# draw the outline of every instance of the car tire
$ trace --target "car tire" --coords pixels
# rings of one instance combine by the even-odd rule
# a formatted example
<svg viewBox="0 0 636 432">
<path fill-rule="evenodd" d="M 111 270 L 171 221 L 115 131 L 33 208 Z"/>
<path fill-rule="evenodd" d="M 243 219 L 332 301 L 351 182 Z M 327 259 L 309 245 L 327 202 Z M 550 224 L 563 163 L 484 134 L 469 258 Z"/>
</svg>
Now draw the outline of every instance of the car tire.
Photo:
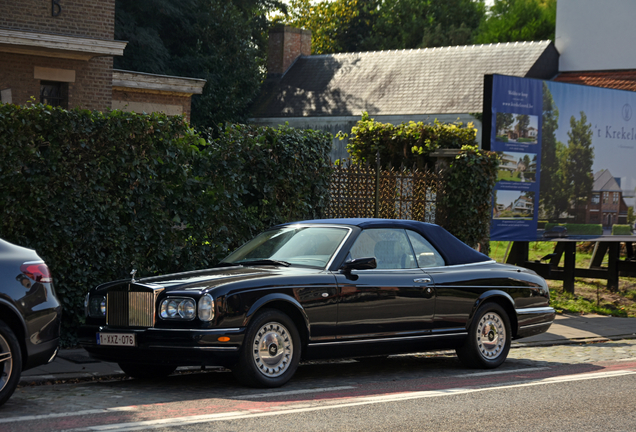
<svg viewBox="0 0 636 432">
<path fill-rule="evenodd" d="M 455 350 L 461 362 L 466 366 L 473 368 L 489 369 L 498 367 L 506 360 L 511 344 L 511 334 L 509 318 L 503 307 L 496 303 L 488 302 L 479 307 L 468 330 L 468 336 L 463 345 Z"/>
<path fill-rule="evenodd" d="M 126 375 L 138 379 L 147 379 L 162 378 L 172 374 L 175 370 L 177 366 L 171 365 L 143 364 L 130 363 L 118 363 L 119 367 L 123 370 Z"/>
<path fill-rule="evenodd" d="M 3 405 L 11 396 L 19 383 L 22 367 L 22 355 L 20 346 L 15 335 L 9 326 L 0 320 L 0 405 Z"/>
<path fill-rule="evenodd" d="M 239 355 L 238 363 L 232 367 L 232 371 L 238 381 L 245 385 L 253 387 L 270 388 L 280 387 L 289 381 L 294 374 L 299 364 L 301 349 L 299 333 L 294 323 L 286 314 L 274 309 L 267 309 L 260 312 L 255 316 L 248 327 L 245 339 Z"/>
</svg>

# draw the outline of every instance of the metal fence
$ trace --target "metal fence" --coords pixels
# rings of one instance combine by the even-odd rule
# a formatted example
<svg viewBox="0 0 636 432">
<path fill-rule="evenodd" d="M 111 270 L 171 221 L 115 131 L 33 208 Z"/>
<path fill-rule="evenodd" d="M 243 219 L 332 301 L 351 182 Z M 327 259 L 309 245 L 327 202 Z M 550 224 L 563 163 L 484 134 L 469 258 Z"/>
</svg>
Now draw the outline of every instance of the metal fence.
<svg viewBox="0 0 636 432">
<path fill-rule="evenodd" d="M 379 169 L 366 165 L 343 165 L 335 167 L 332 176 L 330 188 L 330 201 L 325 215 L 329 218 L 371 217 L 397 219 L 408 219 L 434 223 L 442 223 L 438 203 L 444 190 L 443 184 L 443 172 L 439 171 L 399 168 L 401 169 Z"/>
</svg>

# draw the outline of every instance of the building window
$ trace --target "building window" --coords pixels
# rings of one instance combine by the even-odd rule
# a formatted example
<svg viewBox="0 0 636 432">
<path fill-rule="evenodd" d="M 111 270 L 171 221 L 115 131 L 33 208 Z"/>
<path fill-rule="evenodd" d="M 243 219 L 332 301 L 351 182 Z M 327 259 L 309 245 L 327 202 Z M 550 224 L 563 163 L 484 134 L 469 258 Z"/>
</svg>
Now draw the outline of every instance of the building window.
<svg viewBox="0 0 636 432">
<path fill-rule="evenodd" d="M 46 105 L 50 105 L 54 107 L 61 107 L 67 109 L 68 107 L 68 84 L 63 82 L 45 81 L 40 81 L 40 102 Z"/>
<path fill-rule="evenodd" d="M 595 192 L 592 196 L 591 203 L 594 204 L 599 204 L 600 202 L 600 194 L 596 193 Z"/>
<path fill-rule="evenodd" d="M 609 192 L 603 192 L 603 204 L 604 204 L 608 203 L 609 199 Z"/>
<path fill-rule="evenodd" d="M 619 200 L 619 193 L 615 193 L 617 192 L 613 193 L 613 204 L 618 204 Z"/>
</svg>

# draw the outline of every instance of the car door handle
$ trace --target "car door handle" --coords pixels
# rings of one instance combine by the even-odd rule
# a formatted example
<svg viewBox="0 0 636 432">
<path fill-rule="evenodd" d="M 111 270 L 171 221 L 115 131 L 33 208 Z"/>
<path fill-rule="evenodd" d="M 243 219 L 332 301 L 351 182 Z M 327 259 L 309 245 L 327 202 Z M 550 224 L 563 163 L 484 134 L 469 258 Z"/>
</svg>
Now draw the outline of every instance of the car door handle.
<svg viewBox="0 0 636 432">
<path fill-rule="evenodd" d="M 414 279 L 414 282 L 417 283 L 422 284 L 426 284 L 431 283 L 431 279 L 429 278 L 420 278 L 418 279 Z"/>
</svg>

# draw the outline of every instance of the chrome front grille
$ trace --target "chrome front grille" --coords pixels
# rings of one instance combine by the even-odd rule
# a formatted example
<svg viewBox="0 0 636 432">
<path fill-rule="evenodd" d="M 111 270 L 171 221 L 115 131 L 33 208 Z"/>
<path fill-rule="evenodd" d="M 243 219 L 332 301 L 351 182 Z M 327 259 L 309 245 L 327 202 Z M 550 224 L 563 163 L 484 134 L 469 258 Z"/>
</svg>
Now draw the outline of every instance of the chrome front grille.
<svg viewBox="0 0 636 432">
<path fill-rule="evenodd" d="M 155 305 L 156 291 L 133 292 L 125 291 L 112 291 L 107 293 L 107 325 L 119 327 L 153 327 L 155 323 Z"/>
</svg>

